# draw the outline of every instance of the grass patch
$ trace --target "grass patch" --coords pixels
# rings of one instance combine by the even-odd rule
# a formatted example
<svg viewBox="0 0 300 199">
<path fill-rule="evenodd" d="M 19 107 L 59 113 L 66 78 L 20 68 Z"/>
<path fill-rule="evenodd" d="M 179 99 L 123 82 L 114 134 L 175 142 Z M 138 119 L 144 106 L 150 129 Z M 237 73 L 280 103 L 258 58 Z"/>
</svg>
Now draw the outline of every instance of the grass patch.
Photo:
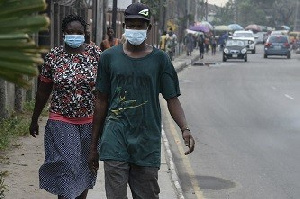
<svg viewBox="0 0 300 199">
<path fill-rule="evenodd" d="M 0 151 L 3 150 L 5 150 L 10 144 L 12 139 L 17 137 L 20 136 L 28 135 L 29 133 L 30 116 L 29 118 L 27 114 L 27 116 L 22 113 L 23 114 L 15 115 L 14 115 L 8 118 L 4 119 L 0 122 Z"/>
<path fill-rule="evenodd" d="M 34 108 L 34 101 L 29 101 L 24 104 L 23 112 L 19 113 L 13 113 L 11 117 L 0 120 L 0 152 L 5 150 L 10 146 L 13 144 L 12 141 L 20 136 L 25 136 L 29 135 L 29 127 L 31 120 L 31 116 L 33 112 Z M 9 190 L 8 189 L 7 185 L 5 185 L 4 178 L 8 175 L 8 171 L 0 171 L 0 199 L 4 199 L 5 197 L 5 192 Z M 8 159 L 3 156 L 0 156 L 0 163 L 7 163 Z M 43 111 L 42 115 L 46 115 L 46 111 Z"/>
<path fill-rule="evenodd" d="M 20 136 L 28 136 L 29 134 L 29 126 L 31 121 L 31 117 L 34 109 L 35 103 L 34 101 L 29 101 L 24 104 L 23 111 L 20 113 L 13 113 L 11 117 L 0 120 L 0 152 L 5 150 L 9 147 L 14 145 L 13 140 L 19 137 Z M 0 199 L 4 199 L 5 197 L 5 192 L 9 190 L 7 186 L 4 182 L 4 178 L 8 175 L 8 171 L 0 171 Z M 8 161 L 8 159 L 3 156 L 0 156 L 0 163 L 4 163 Z M 47 116 L 47 112 L 45 108 L 40 116 Z"/>
<path fill-rule="evenodd" d="M 31 120 L 31 116 L 33 112 L 34 108 L 34 101 L 28 101 L 30 102 L 25 102 L 24 106 L 23 111 L 22 113 L 13 113 L 11 117 L 7 118 L 4 119 L 0 121 L 0 151 L 2 151 L 6 149 L 11 145 L 11 141 L 15 138 L 19 137 L 20 136 L 25 136 L 29 135 L 29 127 Z M 42 116 L 46 116 L 47 112 L 44 110 L 41 115 Z"/>
</svg>

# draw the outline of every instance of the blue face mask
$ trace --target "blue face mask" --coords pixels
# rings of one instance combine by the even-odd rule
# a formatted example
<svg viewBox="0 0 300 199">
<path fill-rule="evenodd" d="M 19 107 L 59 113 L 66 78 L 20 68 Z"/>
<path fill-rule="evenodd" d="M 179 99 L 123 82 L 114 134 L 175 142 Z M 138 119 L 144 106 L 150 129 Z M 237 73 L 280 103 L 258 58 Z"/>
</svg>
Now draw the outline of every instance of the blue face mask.
<svg viewBox="0 0 300 199">
<path fill-rule="evenodd" d="M 147 37 L 147 29 L 145 30 L 126 29 L 125 30 L 125 36 L 128 42 L 133 45 L 139 45 L 143 43 Z"/>
<path fill-rule="evenodd" d="M 64 42 L 69 46 L 72 48 L 77 48 L 83 44 L 85 40 L 85 36 L 83 35 L 65 35 L 64 38 Z"/>
</svg>

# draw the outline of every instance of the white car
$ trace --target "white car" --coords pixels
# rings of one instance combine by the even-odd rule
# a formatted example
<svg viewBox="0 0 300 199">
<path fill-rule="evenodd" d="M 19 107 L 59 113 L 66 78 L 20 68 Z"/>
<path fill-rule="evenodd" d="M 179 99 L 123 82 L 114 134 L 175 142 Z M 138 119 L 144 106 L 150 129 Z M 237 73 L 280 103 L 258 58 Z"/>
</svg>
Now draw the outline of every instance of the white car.
<svg viewBox="0 0 300 199">
<path fill-rule="evenodd" d="M 252 54 L 255 54 L 256 50 L 256 43 L 255 39 L 259 38 L 258 37 L 254 35 L 253 31 L 249 30 L 238 30 L 236 31 L 235 31 L 232 37 L 232 39 L 234 39 L 247 40 L 248 42 L 249 48 L 247 48 L 247 50 L 252 52 Z"/>
</svg>

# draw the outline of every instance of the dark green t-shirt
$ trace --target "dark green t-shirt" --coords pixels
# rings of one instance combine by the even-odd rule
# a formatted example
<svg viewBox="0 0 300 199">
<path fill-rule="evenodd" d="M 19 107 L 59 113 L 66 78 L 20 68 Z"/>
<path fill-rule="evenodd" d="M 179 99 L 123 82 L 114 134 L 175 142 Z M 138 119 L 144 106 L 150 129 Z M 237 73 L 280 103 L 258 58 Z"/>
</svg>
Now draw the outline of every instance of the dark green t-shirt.
<svg viewBox="0 0 300 199">
<path fill-rule="evenodd" d="M 154 48 L 151 53 L 142 58 L 132 58 L 127 56 L 123 50 L 123 45 L 119 45 L 111 48 L 102 53 L 100 59 L 96 84 L 96 89 L 109 95 L 109 108 L 102 135 L 100 142 L 100 160 L 107 160 L 124 161 L 136 164 L 141 166 L 160 167 L 161 147 L 161 111 L 159 101 L 160 92 L 166 100 L 180 95 L 179 83 L 177 74 L 168 56 L 162 51 Z"/>
</svg>

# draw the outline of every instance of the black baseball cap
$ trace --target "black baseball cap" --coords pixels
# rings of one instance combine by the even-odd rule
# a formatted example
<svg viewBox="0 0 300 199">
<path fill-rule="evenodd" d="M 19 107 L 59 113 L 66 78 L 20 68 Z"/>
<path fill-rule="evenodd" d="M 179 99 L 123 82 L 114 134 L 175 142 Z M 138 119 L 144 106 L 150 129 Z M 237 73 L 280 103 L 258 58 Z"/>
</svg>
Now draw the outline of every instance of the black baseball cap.
<svg viewBox="0 0 300 199">
<path fill-rule="evenodd" d="M 146 21 L 150 21 L 150 15 L 151 17 L 150 8 L 148 6 L 142 3 L 133 3 L 129 5 L 125 11 L 125 19 L 134 19 L 138 18 L 148 20 Z"/>
</svg>

